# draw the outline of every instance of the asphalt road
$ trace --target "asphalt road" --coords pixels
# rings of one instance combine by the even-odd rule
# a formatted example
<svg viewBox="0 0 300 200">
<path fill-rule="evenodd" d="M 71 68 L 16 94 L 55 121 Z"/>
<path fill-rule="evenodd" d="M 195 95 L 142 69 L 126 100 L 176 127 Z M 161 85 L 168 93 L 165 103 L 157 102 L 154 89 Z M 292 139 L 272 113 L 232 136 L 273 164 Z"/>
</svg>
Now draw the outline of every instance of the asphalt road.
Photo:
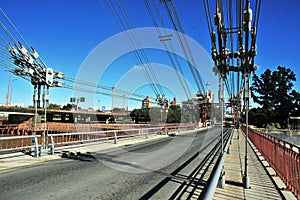
<svg viewBox="0 0 300 200">
<path fill-rule="evenodd" d="M 0 199 L 6 200 L 21 199 L 73 199 L 160 199 L 179 198 L 186 199 L 190 193 L 187 186 L 199 187 L 197 185 L 206 185 L 202 180 L 193 178 L 194 173 L 198 173 L 198 177 L 202 173 L 199 167 L 206 163 L 204 159 L 208 153 L 214 146 L 219 139 L 220 132 L 220 128 L 213 128 L 205 131 L 189 133 L 168 138 L 136 145 L 128 145 L 121 149 L 116 149 L 89 154 L 84 154 L 60 159 L 38 165 L 32 166 L 26 168 L 0 174 Z"/>
</svg>

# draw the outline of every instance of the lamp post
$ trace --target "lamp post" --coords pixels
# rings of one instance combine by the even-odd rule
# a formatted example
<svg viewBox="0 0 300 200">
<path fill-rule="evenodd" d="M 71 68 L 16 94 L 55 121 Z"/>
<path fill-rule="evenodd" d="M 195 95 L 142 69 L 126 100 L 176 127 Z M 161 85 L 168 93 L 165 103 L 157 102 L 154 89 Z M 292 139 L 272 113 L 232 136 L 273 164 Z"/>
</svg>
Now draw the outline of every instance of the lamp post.
<svg viewBox="0 0 300 200">
<path fill-rule="evenodd" d="M 8 74 L 8 88 L 6 98 L 5 106 L 7 109 L 9 101 L 9 98 L 10 94 L 9 96 L 10 90 L 10 74 Z M 4 70 L 8 72 L 10 71 L 8 70 Z"/>
<path fill-rule="evenodd" d="M 112 87 L 112 97 L 111 108 L 111 112 L 113 112 L 114 106 L 114 91 L 115 87 Z"/>
<path fill-rule="evenodd" d="M 80 98 L 71 97 L 70 100 L 71 103 L 76 103 L 76 111 L 78 111 L 79 105 L 78 107 L 79 103 L 80 102 L 85 102 L 85 97 L 78 97 Z M 98 103 L 100 101 L 99 99 Z"/>
<path fill-rule="evenodd" d="M 13 79 L 10 85 L 10 106 L 12 106 L 12 89 L 13 83 L 18 79 Z"/>
</svg>

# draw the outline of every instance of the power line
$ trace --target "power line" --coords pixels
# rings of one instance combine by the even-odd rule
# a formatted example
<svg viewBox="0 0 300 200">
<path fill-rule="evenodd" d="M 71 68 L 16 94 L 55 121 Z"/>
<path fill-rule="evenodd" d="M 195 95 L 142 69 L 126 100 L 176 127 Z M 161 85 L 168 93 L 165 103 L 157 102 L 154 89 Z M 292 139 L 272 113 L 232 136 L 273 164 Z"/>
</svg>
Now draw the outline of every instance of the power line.
<svg viewBox="0 0 300 200">
<path fill-rule="evenodd" d="M 168 37 L 173 37 L 171 36 L 167 36 L 165 33 L 163 34 L 158 26 L 158 24 L 150 6 L 147 0 L 144 0 L 144 3 L 146 7 L 152 21 L 155 27 L 161 42 L 162 42 L 166 53 L 172 65 L 176 72 L 177 77 L 183 89 L 185 94 L 188 99 L 192 98 L 192 95 L 191 95 L 187 85 L 186 80 L 185 80 L 181 77 L 184 76 L 183 71 L 179 62 L 178 58 L 176 54 L 174 55 L 171 54 L 167 45 L 167 41 L 170 45 L 172 53 L 173 51 L 174 53 L 172 42 L 170 41 L 169 43 L 169 40 L 173 40 L 172 39 Z M 157 12 L 162 25 L 164 27 L 163 19 L 161 17 L 156 4 L 154 0 L 153 2 L 155 7 L 155 11 Z M 163 38 L 168 38 L 164 40 Z"/>
<path fill-rule="evenodd" d="M 148 58 L 134 30 L 133 30 L 133 34 L 131 38 L 127 32 L 127 28 L 125 27 L 129 27 L 130 30 L 134 28 L 130 20 L 126 11 L 123 6 L 122 2 L 118 1 L 117 0 L 118 7 L 116 7 L 112 1 L 113 0 L 106 0 L 106 3 L 111 11 L 117 22 L 121 28 L 122 30 L 126 32 L 127 39 L 132 49 L 136 59 L 137 63 L 137 64 L 141 66 L 152 88 L 156 95 L 157 96 L 159 96 L 159 93 L 163 95 L 164 96 L 163 90 L 158 82 L 157 78 L 151 66 Z"/>
</svg>

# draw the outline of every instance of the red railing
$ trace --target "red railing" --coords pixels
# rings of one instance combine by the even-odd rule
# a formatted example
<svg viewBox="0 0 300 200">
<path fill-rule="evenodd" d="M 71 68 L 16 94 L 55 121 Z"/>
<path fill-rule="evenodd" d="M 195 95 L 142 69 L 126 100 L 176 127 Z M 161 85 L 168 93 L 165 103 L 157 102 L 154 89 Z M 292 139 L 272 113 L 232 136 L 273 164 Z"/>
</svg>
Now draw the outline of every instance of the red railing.
<svg viewBox="0 0 300 200">
<path fill-rule="evenodd" d="M 300 199 L 300 147 L 293 145 L 288 143 L 266 134 L 260 133 L 249 128 L 248 131 L 248 138 L 252 141 L 259 151 L 269 163 L 271 167 L 275 170 L 277 174 L 283 181 L 286 185 L 289 190 L 295 195 L 297 199 Z M 246 129 L 245 126 L 241 126 L 242 130 L 245 134 Z"/>
</svg>

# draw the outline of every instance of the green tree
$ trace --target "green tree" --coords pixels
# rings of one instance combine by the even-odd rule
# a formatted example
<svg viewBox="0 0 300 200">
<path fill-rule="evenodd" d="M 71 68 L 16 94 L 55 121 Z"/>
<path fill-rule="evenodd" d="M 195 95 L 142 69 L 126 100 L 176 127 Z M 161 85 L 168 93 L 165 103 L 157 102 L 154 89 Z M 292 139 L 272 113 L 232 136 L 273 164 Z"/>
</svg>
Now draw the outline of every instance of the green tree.
<svg viewBox="0 0 300 200">
<path fill-rule="evenodd" d="M 54 104 L 50 103 L 49 105 L 49 109 L 58 110 L 60 110 L 60 105 L 56 104 Z"/>
<path fill-rule="evenodd" d="M 149 112 L 149 108 L 143 108 L 141 109 L 135 109 L 131 111 L 130 116 L 135 122 L 135 123 L 144 122 L 148 122 L 150 121 Z"/>
<path fill-rule="evenodd" d="M 294 109 L 296 103 L 295 98 L 297 95 L 296 91 L 293 92 L 292 89 L 294 85 L 293 82 L 296 81 L 296 76 L 292 70 L 284 67 L 278 66 L 277 70 L 272 72 L 269 68 L 262 74 L 260 76 L 254 75 L 253 79 L 253 83 L 251 89 L 254 102 L 260 104 L 262 109 L 258 110 L 254 110 L 252 113 L 257 115 L 260 111 L 261 116 L 265 116 L 260 123 L 266 124 L 273 122 L 280 124 L 280 128 L 287 128 L 287 120 L 289 116 Z"/>
<path fill-rule="evenodd" d="M 167 123 L 180 123 L 181 121 L 181 110 L 180 106 L 176 105 L 171 105 L 168 111 L 167 118 Z"/>
<path fill-rule="evenodd" d="M 293 100 L 294 108 L 291 112 L 291 115 L 294 116 L 300 116 L 300 93 L 294 90 L 291 92 L 292 97 L 293 95 L 294 102 Z"/>
<path fill-rule="evenodd" d="M 76 105 L 74 104 L 69 104 L 69 102 L 66 106 L 65 104 L 62 109 L 65 110 L 71 110 L 72 108 L 76 108 Z"/>
<path fill-rule="evenodd" d="M 274 114 L 272 117 L 273 111 L 271 115 L 270 112 L 269 112 L 261 108 L 254 108 L 249 111 L 249 123 L 254 125 L 258 127 L 259 128 L 265 128 L 269 122 L 273 120 Z"/>
</svg>

